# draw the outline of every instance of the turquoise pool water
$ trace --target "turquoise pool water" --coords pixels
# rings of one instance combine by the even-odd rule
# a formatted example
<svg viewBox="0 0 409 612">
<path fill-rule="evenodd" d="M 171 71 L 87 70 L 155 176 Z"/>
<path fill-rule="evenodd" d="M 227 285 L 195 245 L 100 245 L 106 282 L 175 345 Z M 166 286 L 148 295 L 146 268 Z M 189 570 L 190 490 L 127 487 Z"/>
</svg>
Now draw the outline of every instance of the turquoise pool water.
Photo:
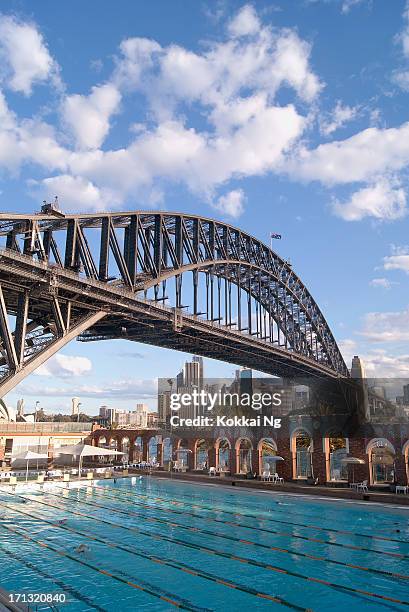
<svg viewBox="0 0 409 612">
<path fill-rule="evenodd" d="M 145 477 L 132 484 L 130 479 L 100 482 L 96 486 L 65 489 L 64 485 L 41 493 L 33 490 L 14 493 L 0 492 L 0 536 L 1 586 L 9 592 L 30 594 L 39 593 L 66 594 L 66 603 L 53 603 L 54 609 L 73 611 L 173 610 L 177 607 L 188 610 L 267 610 L 282 609 L 327 611 L 396 610 L 409 609 L 409 510 L 375 505 L 360 505 L 273 493 L 251 492 L 214 485 L 199 485 Z M 33 609 L 50 609 L 48 604 L 35 603 Z"/>
</svg>

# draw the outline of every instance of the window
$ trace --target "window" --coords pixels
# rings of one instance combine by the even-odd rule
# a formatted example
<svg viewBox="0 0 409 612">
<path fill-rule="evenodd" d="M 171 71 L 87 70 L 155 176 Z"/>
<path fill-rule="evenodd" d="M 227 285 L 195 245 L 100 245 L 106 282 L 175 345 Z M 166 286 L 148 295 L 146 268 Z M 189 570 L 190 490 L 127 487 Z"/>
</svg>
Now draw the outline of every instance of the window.
<svg viewBox="0 0 409 612">
<path fill-rule="evenodd" d="M 296 441 L 296 477 L 301 479 L 304 478 L 308 478 L 312 476 L 312 456 L 311 449 L 312 441 L 309 435 L 305 432 L 301 432 L 297 434 Z"/>
<path fill-rule="evenodd" d="M 344 480 L 348 481 L 348 465 L 341 462 L 347 455 L 347 442 L 345 438 L 339 437 L 329 437 L 329 450 L 330 472 L 330 480 L 335 481 Z"/>
</svg>

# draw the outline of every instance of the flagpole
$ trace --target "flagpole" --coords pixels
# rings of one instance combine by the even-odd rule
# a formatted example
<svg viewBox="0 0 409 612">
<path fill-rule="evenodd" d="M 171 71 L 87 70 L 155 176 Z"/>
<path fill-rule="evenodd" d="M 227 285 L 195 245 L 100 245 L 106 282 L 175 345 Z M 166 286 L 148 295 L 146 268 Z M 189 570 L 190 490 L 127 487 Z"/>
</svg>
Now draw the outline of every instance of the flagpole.
<svg viewBox="0 0 409 612">
<path fill-rule="evenodd" d="M 273 250 L 273 239 L 280 240 L 281 240 L 281 234 L 273 233 L 275 232 L 270 232 L 270 249 Z"/>
</svg>

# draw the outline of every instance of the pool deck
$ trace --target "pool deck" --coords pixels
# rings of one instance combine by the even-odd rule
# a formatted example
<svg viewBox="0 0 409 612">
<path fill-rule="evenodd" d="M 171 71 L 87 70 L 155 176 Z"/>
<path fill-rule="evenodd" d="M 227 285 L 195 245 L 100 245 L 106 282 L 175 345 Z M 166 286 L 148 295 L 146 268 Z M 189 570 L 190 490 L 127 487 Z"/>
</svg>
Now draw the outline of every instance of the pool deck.
<svg viewBox="0 0 409 612">
<path fill-rule="evenodd" d="M 210 477 L 205 474 L 187 472 L 183 473 L 178 473 L 156 470 L 152 472 L 152 477 L 164 478 L 192 482 L 197 482 L 231 487 L 232 486 L 265 491 L 286 493 L 333 498 L 338 499 L 374 502 L 384 504 L 391 504 L 409 507 L 409 495 L 378 491 L 370 491 L 367 493 L 359 493 L 347 487 L 334 487 L 306 485 L 295 482 L 289 482 L 282 484 L 274 484 L 270 482 L 263 482 L 259 480 L 250 480 L 231 477 L 225 477 L 221 478 L 218 476 Z M 147 472 L 137 471 L 142 474 Z"/>
</svg>

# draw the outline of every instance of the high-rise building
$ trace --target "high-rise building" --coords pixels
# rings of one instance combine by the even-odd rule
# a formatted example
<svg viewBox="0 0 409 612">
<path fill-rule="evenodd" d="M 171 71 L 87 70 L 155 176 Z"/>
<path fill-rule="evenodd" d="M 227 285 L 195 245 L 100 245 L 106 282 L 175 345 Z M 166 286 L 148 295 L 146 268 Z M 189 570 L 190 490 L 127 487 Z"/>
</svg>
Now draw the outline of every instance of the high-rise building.
<svg viewBox="0 0 409 612">
<path fill-rule="evenodd" d="M 406 384 L 403 388 L 403 394 L 404 404 L 409 406 L 409 384 Z"/>
<path fill-rule="evenodd" d="M 198 383 L 199 389 L 203 389 L 204 379 L 204 369 L 203 358 L 200 356 L 194 356 L 192 360 L 193 363 L 197 363 L 198 365 Z"/>
<path fill-rule="evenodd" d="M 113 409 L 108 408 L 107 410 L 112 410 L 113 412 L 112 422 L 117 424 L 120 427 L 124 427 L 129 426 L 137 428 L 146 428 L 148 425 L 148 406 L 145 404 L 137 404 L 136 409 L 132 411 Z M 101 409 L 100 411 L 100 416 L 104 416 L 106 414 L 101 415 Z"/>
<path fill-rule="evenodd" d="M 239 390 L 240 394 L 247 394 L 251 395 L 253 392 L 252 369 L 245 367 L 241 367 L 239 374 L 240 388 Z"/>
<path fill-rule="evenodd" d="M 191 388 L 195 387 L 199 388 L 200 376 L 200 364 L 195 361 L 190 362 L 186 362 L 184 366 L 184 387 Z"/>
<path fill-rule="evenodd" d="M 368 391 L 366 379 L 365 369 L 363 361 L 358 356 L 354 356 L 352 360 L 351 373 L 351 377 L 357 380 L 361 380 L 363 382 L 361 384 L 363 393 L 361 405 L 358 408 L 363 417 L 370 420 L 374 413 L 372 408 L 370 404 Z"/>
<path fill-rule="evenodd" d="M 156 412 L 149 412 L 147 416 L 147 427 L 150 428 L 154 428 L 158 426 L 158 413 Z"/>
<path fill-rule="evenodd" d="M 184 372 L 183 370 L 177 374 L 176 379 L 176 391 L 179 392 L 180 392 L 181 389 L 184 388 Z"/>
<path fill-rule="evenodd" d="M 165 423 L 169 420 L 171 411 L 170 410 L 170 399 L 171 391 L 164 391 L 158 395 L 158 419 L 160 423 Z"/>
<path fill-rule="evenodd" d="M 116 423 L 116 417 L 117 409 L 103 405 L 104 406 L 100 406 L 99 415 L 102 419 L 104 419 L 109 423 L 107 424 L 112 425 L 115 421 Z"/>
<path fill-rule="evenodd" d="M 148 414 L 149 410 L 147 404 L 137 404 L 136 409 L 133 413 L 133 423 L 138 427 L 142 428 L 146 428 L 148 424 Z"/>
</svg>

